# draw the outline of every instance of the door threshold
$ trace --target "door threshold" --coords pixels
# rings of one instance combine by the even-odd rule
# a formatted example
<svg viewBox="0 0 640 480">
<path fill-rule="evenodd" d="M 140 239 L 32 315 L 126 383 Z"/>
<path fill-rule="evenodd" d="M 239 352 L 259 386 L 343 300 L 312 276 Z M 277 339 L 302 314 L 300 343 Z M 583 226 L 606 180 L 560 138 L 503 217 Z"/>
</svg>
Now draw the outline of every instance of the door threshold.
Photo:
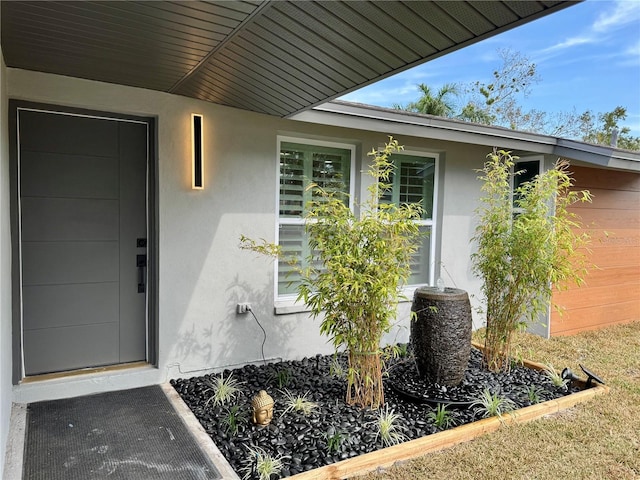
<svg viewBox="0 0 640 480">
<path fill-rule="evenodd" d="M 121 370 L 150 366 L 149 362 L 142 361 L 135 362 L 120 364 L 97 367 L 93 367 L 67 371 L 42 374 L 25 377 L 21 380 L 21 384 L 38 382 L 48 380 L 91 374 L 98 373 L 113 372 Z"/>
</svg>

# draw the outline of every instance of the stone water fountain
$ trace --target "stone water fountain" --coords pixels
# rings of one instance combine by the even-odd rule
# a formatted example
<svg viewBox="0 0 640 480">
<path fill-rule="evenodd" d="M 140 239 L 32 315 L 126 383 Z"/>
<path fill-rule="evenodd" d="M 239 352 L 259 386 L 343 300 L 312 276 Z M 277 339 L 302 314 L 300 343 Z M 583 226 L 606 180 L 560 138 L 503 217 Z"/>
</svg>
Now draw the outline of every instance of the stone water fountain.
<svg viewBox="0 0 640 480">
<path fill-rule="evenodd" d="M 400 394 L 414 401 L 422 403 L 446 403 L 453 406 L 468 406 L 472 401 L 468 398 L 461 399 L 459 394 L 454 399 L 449 395 L 459 386 L 465 376 L 471 353 L 472 316 L 469 298 L 466 291 L 455 288 L 422 287 L 415 291 L 412 307 L 411 332 L 410 342 L 413 352 L 413 359 L 407 362 L 398 364 L 396 370 L 398 381 L 392 381 L 391 386 Z"/>
</svg>

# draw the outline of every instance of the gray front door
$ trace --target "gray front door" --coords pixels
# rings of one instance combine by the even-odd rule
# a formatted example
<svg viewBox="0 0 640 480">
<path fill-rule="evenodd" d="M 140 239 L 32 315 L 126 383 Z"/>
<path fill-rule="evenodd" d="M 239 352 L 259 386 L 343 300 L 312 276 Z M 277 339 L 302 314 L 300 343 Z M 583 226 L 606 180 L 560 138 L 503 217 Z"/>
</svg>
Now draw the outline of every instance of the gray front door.
<svg viewBox="0 0 640 480">
<path fill-rule="evenodd" d="M 22 346 L 25 375 L 30 375 L 146 360 L 146 253 L 147 219 L 146 214 L 147 124 L 24 109 L 18 111 L 18 152 L 22 309 Z"/>
</svg>

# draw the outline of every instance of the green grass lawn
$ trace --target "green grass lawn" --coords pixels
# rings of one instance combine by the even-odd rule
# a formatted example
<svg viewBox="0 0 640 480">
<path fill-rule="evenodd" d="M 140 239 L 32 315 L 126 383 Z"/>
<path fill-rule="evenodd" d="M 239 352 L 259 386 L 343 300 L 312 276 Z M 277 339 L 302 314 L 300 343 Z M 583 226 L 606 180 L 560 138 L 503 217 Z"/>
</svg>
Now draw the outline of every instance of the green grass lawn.
<svg viewBox="0 0 640 480">
<path fill-rule="evenodd" d="M 583 376 L 578 364 L 582 364 L 605 380 L 611 391 L 563 412 L 522 425 L 515 424 L 506 426 L 496 432 L 446 450 L 421 457 L 381 472 L 361 477 L 366 480 L 465 479 L 640 479 L 640 322 L 548 340 L 529 334 L 520 334 L 516 341 L 518 350 L 523 358 L 546 364 L 551 364 L 558 370 L 568 367 Z"/>
</svg>

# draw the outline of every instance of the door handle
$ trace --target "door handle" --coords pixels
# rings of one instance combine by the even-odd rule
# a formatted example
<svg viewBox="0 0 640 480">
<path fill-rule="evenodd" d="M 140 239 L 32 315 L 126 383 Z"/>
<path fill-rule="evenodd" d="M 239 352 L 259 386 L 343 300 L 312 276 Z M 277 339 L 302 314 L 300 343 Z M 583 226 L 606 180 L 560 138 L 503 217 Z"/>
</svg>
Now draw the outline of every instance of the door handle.
<svg viewBox="0 0 640 480">
<path fill-rule="evenodd" d="M 145 286 L 146 282 L 145 279 L 145 275 L 147 263 L 146 255 L 142 254 L 136 256 L 136 265 L 138 269 L 138 280 L 137 289 L 138 293 L 145 293 Z"/>
</svg>

